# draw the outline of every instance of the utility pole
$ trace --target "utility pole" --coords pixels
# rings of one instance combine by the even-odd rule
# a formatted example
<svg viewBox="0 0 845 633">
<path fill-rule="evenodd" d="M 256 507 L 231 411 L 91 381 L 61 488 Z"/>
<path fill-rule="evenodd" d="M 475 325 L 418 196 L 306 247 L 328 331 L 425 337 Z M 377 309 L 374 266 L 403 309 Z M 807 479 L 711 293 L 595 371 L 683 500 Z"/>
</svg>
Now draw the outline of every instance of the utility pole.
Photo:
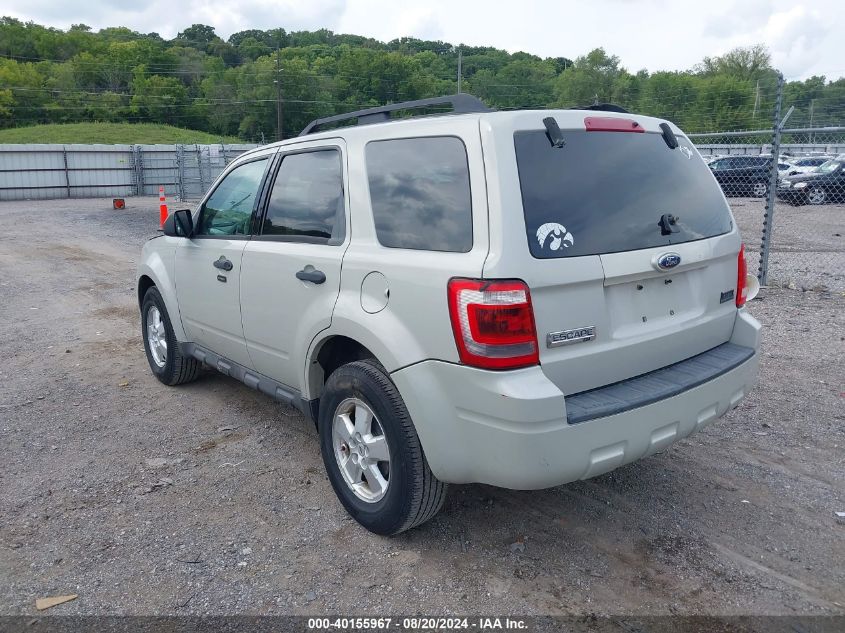
<svg viewBox="0 0 845 633">
<path fill-rule="evenodd" d="M 461 93 L 462 73 L 462 51 L 459 47 L 458 52 L 458 56 L 457 79 L 457 93 L 459 94 Z"/>
<path fill-rule="evenodd" d="M 282 71 L 280 57 L 280 49 L 277 47 L 276 62 L 276 79 L 274 79 L 274 83 L 276 86 L 277 136 L 277 140 L 283 140 L 283 122 L 282 99 L 282 88 L 281 75 Z"/>
</svg>

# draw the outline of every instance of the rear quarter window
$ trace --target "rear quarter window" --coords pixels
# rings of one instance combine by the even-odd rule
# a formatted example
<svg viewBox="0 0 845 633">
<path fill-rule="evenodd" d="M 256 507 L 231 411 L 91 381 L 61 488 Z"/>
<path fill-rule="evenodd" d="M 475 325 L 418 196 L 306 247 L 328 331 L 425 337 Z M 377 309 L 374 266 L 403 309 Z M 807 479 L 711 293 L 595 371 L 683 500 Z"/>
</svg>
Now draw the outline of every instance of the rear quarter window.
<svg viewBox="0 0 845 633">
<path fill-rule="evenodd" d="M 378 240 L 382 245 L 393 248 L 456 252 L 469 252 L 473 244 L 471 198 L 466 150 L 462 141 L 455 137 L 420 137 L 413 138 L 372 141 L 366 145 L 366 164 L 373 215 Z"/>
<path fill-rule="evenodd" d="M 729 232 L 733 226 L 728 206 L 710 170 L 686 139 L 680 139 L 681 147 L 669 150 L 661 135 L 654 133 L 639 134 L 612 132 L 564 131 L 565 146 L 553 148 L 543 130 L 515 132 L 514 141 L 529 250 L 535 258 L 559 258 L 636 250 L 704 239 Z M 664 236 L 659 223 L 666 213 L 676 217 L 675 232 Z"/>
</svg>

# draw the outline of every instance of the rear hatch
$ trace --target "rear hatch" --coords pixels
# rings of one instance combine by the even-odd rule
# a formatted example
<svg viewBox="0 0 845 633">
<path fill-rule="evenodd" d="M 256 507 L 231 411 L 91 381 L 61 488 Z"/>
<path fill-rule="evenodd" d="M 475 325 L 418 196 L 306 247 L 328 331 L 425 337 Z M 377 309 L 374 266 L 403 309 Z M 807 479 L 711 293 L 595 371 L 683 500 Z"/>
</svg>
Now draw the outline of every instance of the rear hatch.
<svg viewBox="0 0 845 633">
<path fill-rule="evenodd" d="M 541 120 L 550 113 L 523 113 L 506 131 L 490 126 L 495 142 L 504 236 L 499 254 L 493 247 L 484 272 L 486 277 L 520 277 L 529 284 L 538 334 L 542 370 L 567 395 L 635 377 L 693 356 L 730 340 L 736 313 L 734 297 L 740 243 L 727 202 L 710 171 L 690 142 L 674 127 L 679 146 L 671 149 L 656 119 L 569 111 L 553 113 L 564 141 L 557 144 Z M 504 156 L 505 136 L 509 136 L 511 158 Z M 516 230 L 514 216 L 522 223 Z"/>
</svg>

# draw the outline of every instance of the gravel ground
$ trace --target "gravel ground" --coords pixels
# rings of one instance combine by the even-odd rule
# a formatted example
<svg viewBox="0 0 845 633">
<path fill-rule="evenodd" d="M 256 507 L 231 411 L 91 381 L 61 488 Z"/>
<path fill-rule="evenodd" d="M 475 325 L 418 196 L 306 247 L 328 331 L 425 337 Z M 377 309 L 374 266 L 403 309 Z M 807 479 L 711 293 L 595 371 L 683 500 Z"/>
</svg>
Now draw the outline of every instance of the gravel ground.
<svg viewBox="0 0 845 633">
<path fill-rule="evenodd" d="M 808 205 L 794 206 L 777 199 L 774 212 L 773 245 L 769 258 L 769 284 L 802 289 L 820 288 L 835 291 L 845 291 L 845 204 Z M 757 273 L 759 264 L 759 254 L 765 203 L 764 199 L 728 198 L 746 245 L 749 272 Z"/>
<path fill-rule="evenodd" d="M 165 388 L 152 377 L 144 357 L 134 294 L 134 270 L 142 241 L 155 233 L 157 200 L 131 198 L 127 211 L 113 212 L 105 200 L 0 203 L 0 443 L 0 615 L 34 614 L 37 597 L 77 593 L 79 599 L 51 609 L 50 614 L 564 614 L 845 614 L 845 523 L 834 514 L 845 509 L 845 296 L 839 292 L 765 289 L 750 309 L 765 324 L 760 386 L 725 419 L 662 453 L 598 478 L 538 492 L 515 492 L 478 485 L 454 486 L 442 514 L 423 526 L 392 539 L 373 536 L 349 519 L 335 498 L 323 471 L 315 430 L 297 412 L 214 372 L 183 388 Z"/>
</svg>

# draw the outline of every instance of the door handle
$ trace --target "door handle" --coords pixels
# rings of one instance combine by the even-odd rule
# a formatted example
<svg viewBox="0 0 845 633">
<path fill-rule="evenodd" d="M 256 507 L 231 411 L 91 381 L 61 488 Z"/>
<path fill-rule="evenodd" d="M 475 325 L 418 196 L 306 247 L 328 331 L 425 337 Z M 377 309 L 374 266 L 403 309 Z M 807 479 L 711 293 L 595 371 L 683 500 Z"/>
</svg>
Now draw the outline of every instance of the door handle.
<svg viewBox="0 0 845 633">
<path fill-rule="evenodd" d="M 231 261 L 226 258 L 225 256 L 221 255 L 219 259 L 215 260 L 213 263 L 214 267 L 226 271 L 230 271 L 233 269 L 233 265 Z"/>
<path fill-rule="evenodd" d="M 309 266 L 302 270 L 296 272 L 296 277 L 301 280 L 310 282 L 316 284 L 323 284 L 326 280 L 326 276 L 324 272 L 314 269 Z"/>
</svg>

